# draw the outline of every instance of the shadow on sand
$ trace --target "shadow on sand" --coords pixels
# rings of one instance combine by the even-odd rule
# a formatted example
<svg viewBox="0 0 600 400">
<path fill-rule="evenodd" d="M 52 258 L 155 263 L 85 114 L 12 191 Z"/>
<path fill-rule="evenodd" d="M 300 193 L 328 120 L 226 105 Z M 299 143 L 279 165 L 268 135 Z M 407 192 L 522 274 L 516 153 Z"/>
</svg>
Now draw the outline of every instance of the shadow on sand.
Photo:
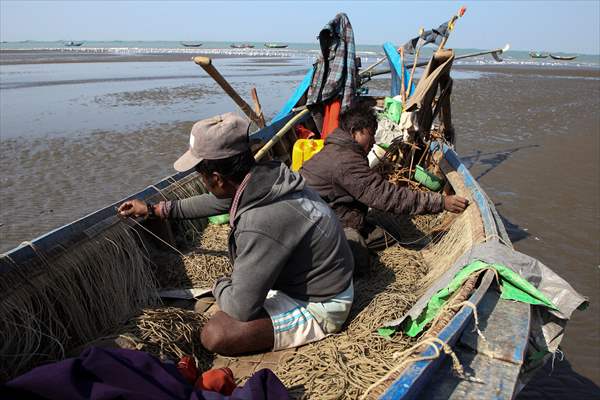
<svg viewBox="0 0 600 400">
<path fill-rule="evenodd" d="M 539 145 L 525 145 L 527 146 L 522 146 L 495 152 L 484 153 L 479 150 L 474 154 L 461 157 L 461 159 L 467 168 L 470 169 L 478 164 L 486 168 L 475 178 L 478 182 L 482 177 L 486 175 L 517 152 L 523 149 L 539 147 Z"/>
</svg>

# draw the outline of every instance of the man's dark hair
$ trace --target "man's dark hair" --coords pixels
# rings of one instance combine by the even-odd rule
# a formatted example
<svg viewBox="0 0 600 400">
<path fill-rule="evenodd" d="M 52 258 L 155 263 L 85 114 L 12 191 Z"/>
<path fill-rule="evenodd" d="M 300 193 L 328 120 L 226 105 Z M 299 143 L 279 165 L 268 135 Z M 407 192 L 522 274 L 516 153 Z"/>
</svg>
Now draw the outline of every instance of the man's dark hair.
<svg viewBox="0 0 600 400">
<path fill-rule="evenodd" d="M 364 103 L 360 103 L 353 106 L 341 114 L 340 119 L 340 128 L 345 131 L 351 134 L 356 131 L 360 131 L 366 128 L 370 128 L 374 133 L 377 128 L 377 118 L 372 108 L 368 105 Z"/>
<path fill-rule="evenodd" d="M 196 171 L 206 176 L 216 172 L 228 179 L 237 183 L 241 182 L 245 176 L 255 164 L 255 159 L 250 151 L 245 152 L 227 158 L 214 160 L 203 160 L 194 167 Z"/>
</svg>

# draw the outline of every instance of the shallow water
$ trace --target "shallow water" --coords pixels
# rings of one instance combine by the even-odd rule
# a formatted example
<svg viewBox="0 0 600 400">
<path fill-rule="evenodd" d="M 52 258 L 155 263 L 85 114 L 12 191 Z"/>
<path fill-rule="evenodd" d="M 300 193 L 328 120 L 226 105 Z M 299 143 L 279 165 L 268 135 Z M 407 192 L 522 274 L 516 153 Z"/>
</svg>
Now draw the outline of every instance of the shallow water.
<svg viewBox="0 0 600 400">
<path fill-rule="evenodd" d="M 236 107 L 197 65 L 184 62 L 0 65 L 0 199 L 0 252 L 6 250 L 135 192 L 174 172 L 171 164 L 186 148 L 192 122 Z M 570 282 L 576 290 L 590 297 L 590 309 L 573 314 L 562 346 L 568 362 L 559 363 L 550 378 L 544 371 L 521 396 L 525 398 L 567 398 L 570 393 L 593 393 L 600 381 L 600 326 L 598 309 L 600 302 L 600 202 L 599 183 L 600 147 L 600 78 L 597 70 L 580 70 L 494 67 L 454 71 L 453 119 L 457 132 L 457 151 L 497 207 L 518 250 L 541 260 Z M 217 67 L 246 100 L 252 86 L 256 86 L 267 118 L 275 115 L 306 71 L 309 61 L 301 58 L 227 59 L 214 60 Z M 380 80 L 371 84 L 371 93 L 384 94 Z"/>
</svg>

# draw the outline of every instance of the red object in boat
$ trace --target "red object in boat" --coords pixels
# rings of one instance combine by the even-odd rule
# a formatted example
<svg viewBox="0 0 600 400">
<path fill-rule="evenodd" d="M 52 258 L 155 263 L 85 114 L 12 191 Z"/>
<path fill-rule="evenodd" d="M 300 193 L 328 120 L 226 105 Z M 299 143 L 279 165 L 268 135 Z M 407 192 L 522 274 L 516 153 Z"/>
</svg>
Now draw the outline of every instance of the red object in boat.
<svg viewBox="0 0 600 400">
<path fill-rule="evenodd" d="M 327 135 L 329 134 L 339 126 L 339 119 L 341 107 L 341 99 L 338 98 L 331 101 L 324 106 L 323 128 L 321 134 L 321 139 L 326 139 Z"/>
<path fill-rule="evenodd" d="M 189 356 L 184 356 L 178 361 L 177 368 L 180 373 L 189 383 L 193 385 L 196 381 L 198 376 L 198 372 L 194 357 Z"/>
<path fill-rule="evenodd" d="M 315 133 L 310 130 L 303 125 L 302 124 L 298 124 L 298 125 L 294 127 L 294 130 L 298 139 L 308 139 L 312 138 L 317 135 L 315 135 Z"/>
<path fill-rule="evenodd" d="M 205 390 L 217 392 L 229 396 L 235 390 L 236 386 L 233 377 L 232 371 L 228 368 L 221 368 L 217 369 L 212 369 L 203 373 L 197 380 L 195 384 L 195 388 Z"/>
</svg>

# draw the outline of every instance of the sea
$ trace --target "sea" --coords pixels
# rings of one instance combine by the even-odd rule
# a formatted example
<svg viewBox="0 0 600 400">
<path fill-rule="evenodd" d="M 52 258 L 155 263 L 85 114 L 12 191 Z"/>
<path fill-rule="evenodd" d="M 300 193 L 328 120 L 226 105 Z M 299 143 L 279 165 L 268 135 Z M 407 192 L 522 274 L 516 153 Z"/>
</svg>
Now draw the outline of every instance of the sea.
<svg viewBox="0 0 600 400">
<path fill-rule="evenodd" d="M 226 55 L 258 57 L 306 57 L 313 62 L 320 52 L 318 43 L 284 43 L 288 47 L 276 49 L 266 48 L 263 42 L 243 42 L 255 48 L 238 49 L 230 46 L 243 43 L 225 42 L 195 42 L 161 41 L 80 41 L 83 45 L 75 47 L 64 46 L 72 40 L 52 41 L 32 41 L 28 40 L 16 42 L 0 42 L 0 50 L 38 50 L 94 54 L 129 55 L 198 54 L 198 52 L 209 55 Z M 575 60 L 568 63 L 548 57 L 539 59 L 530 58 L 529 51 L 516 51 L 510 49 L 502 55 L 505 64 L 562 67 L 600 67 L 600 55 L 553 52 L 556 56 L 578 56 Z M 373 59 L 377 60 L 385 56 L 381 45 L 356 45 L 356 53 L 366 65 Z M 478 65 L 495 63 L 491 56 L 456 60 L 456 65 Z M 498 43 L 498 47 L 487 49 L 455 49 L 456 56 L 505 47 L 506 43 Z M 425 47 L 421 53 L 425 60 L 433 51 L 431 47 Z M 182 43 L 201 44 L 198 48 L 185 47 Z M 551 54 L 541 49 L 533 49 L 533 51 L 547 54 Z"/>
<path fill-rule="evenodd" d="M 174 41 L 85 41 L 78 47 L 64 46 L 70 40 L 49 42 L 32 41 L 0 43 L 0 247 L 1 253 L 134 193 L 173 173 L 172 163 L 187 147 L 189 131 L 195 121 L 220 113 L 237 110 L 236 105 L 191 58 L 197 55 L 211 57 L 215 66 L 239 94 L 251 104 L 250 90 L 256 88 L 267 121 L 276 115 L 320 53 L 317 44 L 289 43 L 286 49 L 265 48 L 264 43 L 250 42 L 255 48 L 233 49 L 230 42 L 205 42 L 193 49 Z M 518 399 L 600 398 L 600 111 L 600 55 L 556 53 L 561 56 L 576 55 L 576 60 L 532 59 L 527 51 L 509 50 L 501 55 L 501 64 L 489 55 L 457 60 L 453 69 L 452 116 L 457 134 L 457 152 L 497 208 L 516 249 L 545 263 L 591 301 L 588 310 L 575 312 L 566 329 L 560 352 L 521 392 Z M 381 45 L 356 45 L 363 68 L 384 58 Z M 388 78 L 382 74 L 366 85 L 371 95 L 388 95 Z M 457 56 L 478 52 L 483 49 L 455 49 Z M 425 61 L 432 52 L 426 49 L 418 60 Z"/>
</svg>

